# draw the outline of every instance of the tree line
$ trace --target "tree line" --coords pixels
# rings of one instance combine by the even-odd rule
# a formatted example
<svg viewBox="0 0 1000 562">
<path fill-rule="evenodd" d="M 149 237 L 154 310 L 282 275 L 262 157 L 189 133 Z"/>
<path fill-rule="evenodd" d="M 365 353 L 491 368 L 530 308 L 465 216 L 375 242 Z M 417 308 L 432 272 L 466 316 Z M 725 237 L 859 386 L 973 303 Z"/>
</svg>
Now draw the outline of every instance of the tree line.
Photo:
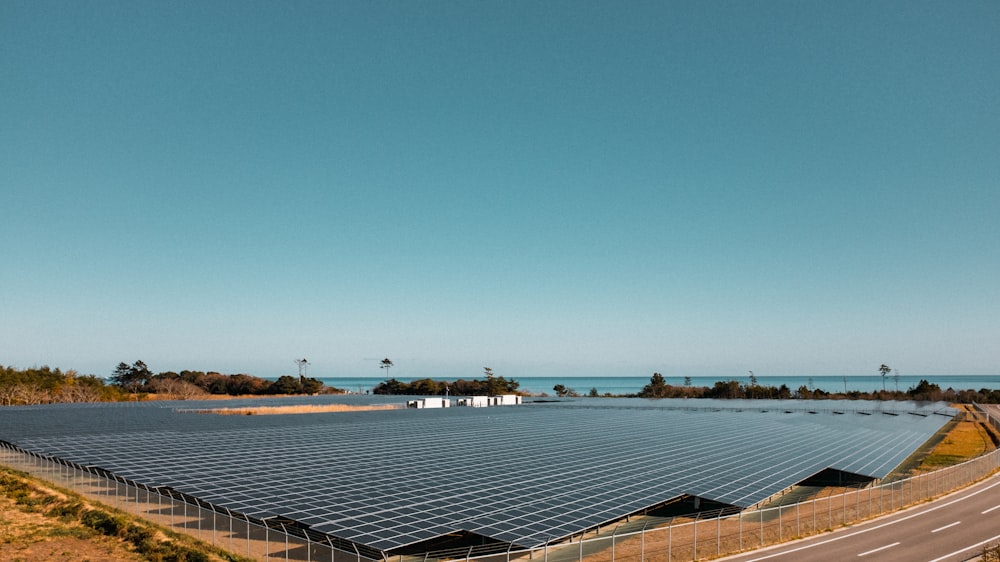
<svg viewBox="0 0 1000 562">
<path fill-rule="evenodd" d="M 118 400 L 122 395 L 121 391 L 106 384 L 105 379 L 92 375 L 82 375 L 73 370 L 62 371 L 58 368 L 53 369 L 48 366 L 36 367 L 22 370 L 0 365 L 0 405 L 28 405 L 58 402 L 93 402 Z"/>
<path fill-rule="evenodd" d="M 661 373 L 654 373 L 649 382 L 639 393 L 632 396 L 647 398 L 704 398 L 727 399 L 806 399 L 895 400 L 940 401 L 958 403 L 1000 403 L 1000 389 L 961 390 L 949 388 L 944 390 L 938 385 L 922 379 L 918 384 L 904 391 L 885 390 L 869 392 L 860 391 L 830 392 L 819 389 L 812 389 L 804 384 L 794 391 L 784 384 L 778 387 L 759 384 L 754 376 L 749 383 L 742 383 L 736 380 L 716 381 L 712 387 L 703 386 L 699 387 L 690 386 L 690 377 L 685 378 L 686 385 L 680 386 L 667 384 Z"/>
<path fill-rule="evenodd" d="M 373 394 L 396 395 L 443 396 L 448 395 L 464 396 L 483 395 L 493 396 L 517 393 L 520 383 L 513 379 L 507 379 L 502 376 L 496 376 L 490 367 L 485 367 L 483 379 L 466 380 L 462 379 L 452 382 L 438 381 L 428 378 L 415 380 L 408 383 L 399 381 L 393 378 L 378 384 L 372 390 Z"/>
<path fill-rule="evenodd" d="M 138 399 L 154 394 L 173 399 L 186 399 L 219 395 L 265 395 L 334 393 L 339 391 L 314 378 L 283 376 L 274 381 L 251 375 L 184 370 L 179 373 L 172 371 L 153 373 L 143 361 L 139 360 L 131 364 L 121 362 L 107 379 L 90 374 L 82 375 L 73 370 L 63 371 L 46 366 L 23 369 L 0 365 L 0 405 L 28 405 L 61 402 L 92 402 Z"/>
</svg>

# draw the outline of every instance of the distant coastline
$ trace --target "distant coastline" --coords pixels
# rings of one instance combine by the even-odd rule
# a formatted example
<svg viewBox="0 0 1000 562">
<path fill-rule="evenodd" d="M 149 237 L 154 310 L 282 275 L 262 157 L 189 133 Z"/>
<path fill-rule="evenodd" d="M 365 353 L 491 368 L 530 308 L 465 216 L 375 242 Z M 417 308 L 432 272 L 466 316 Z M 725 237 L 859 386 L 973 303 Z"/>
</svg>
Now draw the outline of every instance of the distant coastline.
<svg viewBox="0 0 1000 562">
<path fill-rule="evenodd" d="M 785 385 L 792 389 L 805 386 L 813 390 L 835 393 L 845 391 L 845 378 L 848 391 L 874 392 L 883 389 L 883 381 L 887 390 L 898 390 L 903 392 L 915 386 L 923 379 L 944 389 L 952 388 L 958 390 L 1000 389 L 1000 375 L 899 375 L 898 380 L 892 375 L 886 376 L 884 382 L 881 376 L 829 376 L 796 375 L 792 376 L 757 376 L 758 384 L 777 387 Z M 587 394 L 592 388 L 596 388 L 599 394 L 625 395 L 638 393 L 649 381 L 649 376 L 601 377 L 515 377 L 521 392 L 532 395 L 553 394 L 553 386 L 560 384 L 581 394 Z M 378 383 L 386 381 L 384 377 L 316 377 L 325 384 L 354 393 L 370 392 Z M 749 379 L 749 375 L 741 377 L 691 376 L 691 385 L 710 387 L 719 381 L 736 380 L 745 384 Z M 666 383 L 677 386 L 684 385 L 684 376 L 665 376 Z M 429 377 L 394 377 L 404 383 Z M 430 376 L 435 380 L 451 382 L 460 378 Z"/>
</svg>

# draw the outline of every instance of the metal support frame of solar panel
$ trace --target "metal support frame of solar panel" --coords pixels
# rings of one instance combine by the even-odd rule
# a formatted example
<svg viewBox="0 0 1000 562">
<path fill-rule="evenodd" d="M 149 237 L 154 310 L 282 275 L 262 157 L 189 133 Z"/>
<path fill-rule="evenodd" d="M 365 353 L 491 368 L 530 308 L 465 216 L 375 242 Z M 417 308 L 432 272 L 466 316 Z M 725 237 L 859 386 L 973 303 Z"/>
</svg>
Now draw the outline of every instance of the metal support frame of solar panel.
<svg viewBox="0 0 1000 562">
<path fill-rule="evenodd" d="M 604 401 L 490 410 L 410 411 L 341 415 L 244 417 L 179 414 L 164 408 L 143 408 L 111 412 L 137 425 L 138 434 L 92 433 L 71 439 L 61 436 L 24 437 L 21 441 L 30 448 L 104 467 L 134 481 L 156 480 L 182 491 L 206 482 L 206 501 L 245 506 L 248 490 L 259 515 L 280 514 L 338 538 L 388 551 L 461 529 L 523 546 L 533 546 L 615 520 L 685 493 L 739 506 L 751 505 L 829 466 L 881 478 L 947 420 L 931 415 L 906 424 L 857 413 L 849 426 L 830 413 L 803 413 L 814 405 L 790 402 L 717 403 L 699 401 L 696 409 L 684 408 L 675 401 Z M 864 404 L 877 413 L 880 404 L 853 403 L 827 405 L 846 411 Z M 910 405 L 913 410 L 927 413 L 941 408 Z M 254 472 L 252 487 L 239 486 Z M 333 481 L 314 469 L 327 468 Z M 706 444 L 705 433 L 715 437 Z"/>
</svg>

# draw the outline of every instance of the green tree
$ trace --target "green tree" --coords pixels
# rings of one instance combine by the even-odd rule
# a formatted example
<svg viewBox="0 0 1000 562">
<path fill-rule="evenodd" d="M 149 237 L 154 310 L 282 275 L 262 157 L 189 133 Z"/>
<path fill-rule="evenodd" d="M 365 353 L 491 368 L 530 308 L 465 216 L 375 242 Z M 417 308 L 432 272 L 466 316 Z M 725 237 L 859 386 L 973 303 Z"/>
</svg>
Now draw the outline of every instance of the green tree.
<svg viewBox="0 0 1000 562">
<path fill-rule="evenodd" d="M 317 394 L 324 388 L 324 383 L 318 379 L 310 377 L 308 378 L 302 377 L 300 380 L 301 392 L 304 394 Z"/>
<path fill-rule="evenodd" d="M 598 390 L 596 387 L 592 387 L 589 392 L 588 395 L 590 397 L 598 397 L 599 395 Z"/>
<path fill-rule="evenodd" d="M 269 393 L 274 394 L 296 394 L 300 393 L 301 389 L 300 381 L 296 378 L 287 375 L 283 375 L 270 385 L 269 389 Z"/>
<path fill-rule="evenodd" d="M 429 378 L 414 380 L 409 385 L 405 394 L 426 396 L 445 395 L 448 387 L 447 383 L 435 381 Z"/>
<path fill-rule="evenodd" d="M 639 395 L 640 397 L 649 398 L 662 398 L 667 396 L 669 392 L 669 387 L 666 383 L 664 377 L 659 372 L 654 372 L 650 379 L 650 383 L 644 386 Z"/>
<path fill-rule="evenodd" d="M 382 395 L 390 395 L 409 394 L 410 392 L 408 384 L 400 382 L 394 378 L 388 380 L 377 385 L 372 389 L 372 393 Z"/>
<path fill-rule="evenodd" d="M 499 383 L 497 378 L 490 367 L 484 367 L 484 374 L 487 394 L 494 396 L 504 394 L 504 390 Z"/>
<path fill-rule="evenodd" d="M 558 384 L 553 387 L 553 389 L 559 397 L 575 397 L 579 396 L 576 391 L 561 384 Z"/>
<path fill-rule="evenodd" d="M 924 401 L 938 400 L 942 393 L 940 386 L 932 383 L 922 378 L 917 385 L 906 392 L 907 396 L 915 400 L 926 400 Z"/>
<path fill-rule="evenodd" d="M 386 357 L 380 363 L 380 368 L 385 370 L 386 378 L 388 381 L 389 377 L 390 368 L 394 366 L 394 364 L 390 359 Z"/>
<path fill-rule="evenodd" d="M 777 399 L 790 399 L 792 395 L 791 389 L 785 384 L 782 384 L 777 391 Z"/>
<path fill-rule="evenodd" d="M 490 367 L 484 367 L 485 380 L 483 382 L 484 389 L 487 394 L 494 396 L 506 394 L 511 394 L 516 392 L 519 386 L 518 382 L 512 379 L 509 381 L 502 376 L 496 376 Z"/>
<path fill-rule="evenodd" d="M 729 399 L 744 398 L 744 393 L 740 386 L 739 382 L 735 380 L 718 381 L 703 395 L 708 398 Z"/>
<path fill-rule="evenodd" d="M 129 392 L 134 393 L 142 389 L 149 381 L 153 375 L 145 363 L 138 359 L 131 367 L 123 361 L 118 365 L 111 377 L 112 384 L 120 387 Z"/>
<path fill-rule="evenodd" d="M 888 365 L 882 364 L 879 369 L 882 378 L 883 386 L 883 391 L 886 391 L 885 384 L 885 378 L 892 370 Z"/>
</svg>

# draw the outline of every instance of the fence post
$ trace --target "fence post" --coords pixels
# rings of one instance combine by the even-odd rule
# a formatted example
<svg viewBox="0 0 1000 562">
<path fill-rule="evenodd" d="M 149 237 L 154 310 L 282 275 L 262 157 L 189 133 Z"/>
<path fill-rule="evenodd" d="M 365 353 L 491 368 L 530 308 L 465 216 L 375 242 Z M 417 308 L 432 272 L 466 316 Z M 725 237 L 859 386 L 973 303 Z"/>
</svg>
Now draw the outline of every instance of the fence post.
<svg viewBox="0 0 1000 562">
<path fill-rule="evenodd" d="M 286 562 L 288 562 L 289 558 L 289 549 L 290 551 L 289 542 L 289 533 L 283 522 L 281 523 L 282 531 L 285 536 L 285 544 Z"/>
<path fill-rule="evenodd" d="M 816 518 L 816 513 L 817 509 L 816 502 L 816 497 L 813 497 L 812 504 L 812 532 L 814 533 L 818 532 Z"/>
<path fill-rule="evenodd" d="M 668 542 L 667 547 L 668 553 L 668 562 L 671 562 L 672 546 L 672 527 L 674 520 L 673 516 L 668 524 Z"/>
<path fill-rule="evenodd" d="M 842 525 L 847 525 L 846 503 L 847 505 L 846 498 L 846 492 L 842 492 Z"/>
<path fill-rule="evenodd" d="M 645 562 L 644 548 L 646 528 L 648 524 L 648 520 L 645 521 L 641 530 L 640 541 L 640 562 Z"/>
<path fill-rule="evenodd" d="M 616 535 L 618 530 L 621 526 L 616 526 L 613 531 L 612 536 L 611 562 L 615 562 L 615 551 Z"/>
<path fill-rule="evenodd" d="M 227 525 L 229 541 L 229 551 L 233 553 L 233 517 L 231 511 L 227 508 L 223 508 L 227 510 L 226 511 L 228 519 L 227 520 Z"/>
<path fill-rule="evenodd" d="M 783 538 L 782 535 L 782 510 L 783 506 L 779 504 L 778 509 L 778 520 L 779 542 L 781 542 Z"/>
<path fill-rule="evenodd" d="M 700 513 L 696 513 L 693 524 L 693 553 L 692 560 L 697 560 L 697 536 L 698 524 Z"/>
<path fill-rule="evenodd" d="M 721 522 L 723 510 L 720 508 L 719 512 L 716 519 L 717 521 L 717 556 L 721 555 Z"/>
<path fill-rule="evenodd" d="M 880 482 L 878 487 L 879 489 L 879 516 L 884 512 L 883 503 L 884 487 L 884 483 Z"/>
<path fill-rule="evenodd" d="M 860 520 L 860 496 L 861 488 L 858 486 L 855 490 L 855 498 L 856 502 L 855 509 L 856 510 L 855 515 L 855 520 Z"/>
</svg>

